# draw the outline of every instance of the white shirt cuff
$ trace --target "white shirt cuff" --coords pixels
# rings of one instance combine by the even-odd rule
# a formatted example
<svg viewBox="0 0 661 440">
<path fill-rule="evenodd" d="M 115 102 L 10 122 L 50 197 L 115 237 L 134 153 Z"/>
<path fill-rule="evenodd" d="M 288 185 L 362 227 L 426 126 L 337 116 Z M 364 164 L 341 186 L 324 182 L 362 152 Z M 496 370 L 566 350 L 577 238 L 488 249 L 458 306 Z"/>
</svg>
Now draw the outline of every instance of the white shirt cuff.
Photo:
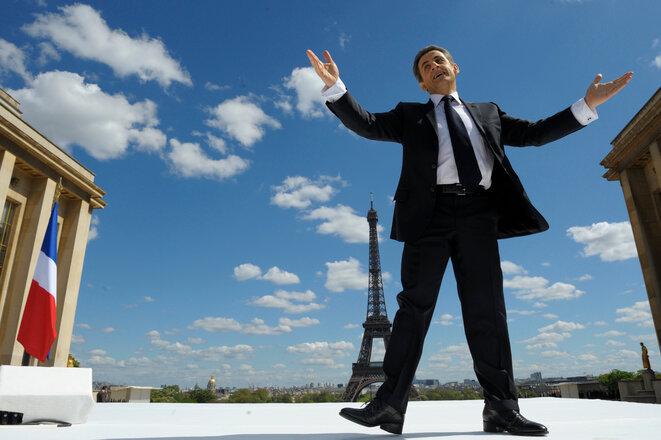
<svg viewBox="0 0 661 440">
<path fill-rule="evenodd" d="M 322 89 L 322 96 L 329 102 L 334 102 L 340 99 L 347 91 L 346 87 L 339 77 L 334 85 L 330 87 L 326 86 Z"/>
<path fill-rule="evenodd" d="M 574 116 L 579 123 L 584 126 L 598 119 L 598 114 L 597 116 L 596 110 L 594 111 L 586 104 L 584 98 L 581 98 L 571 106 L 571 110 Z"/>
</svg>

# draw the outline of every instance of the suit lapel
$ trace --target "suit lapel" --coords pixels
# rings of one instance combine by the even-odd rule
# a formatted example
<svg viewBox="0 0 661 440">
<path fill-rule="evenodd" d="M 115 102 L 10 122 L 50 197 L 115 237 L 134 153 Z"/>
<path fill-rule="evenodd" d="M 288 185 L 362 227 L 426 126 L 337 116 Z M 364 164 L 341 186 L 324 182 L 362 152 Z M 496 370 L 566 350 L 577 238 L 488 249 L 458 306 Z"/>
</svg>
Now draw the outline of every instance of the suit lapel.
<svg viewBox="0 0 661 440">
<path fill-rule="evenodd" d="M 431 99 L 425 104 L 421 108 L 423 116 L 418 122 L 422 127 L 428 123 L 428 128 L 431 128 L 436 137 L 435 138 L 435 146 L 438 147 L 438 139 L 437 124 L 435 110 L 434 105 Z"/>
<path fill-rule="evenodd" d="M 489 139 L 486 135 L 484 127 L 484 119 L 478 105 L 472 102 L 462 101 L 473 120 L 486 145 L 488 145 L 490 149 L 498 160 L 498 161 L 502 162 L 503 156 L 503 151 L 490 143 Z"/>
</svg>

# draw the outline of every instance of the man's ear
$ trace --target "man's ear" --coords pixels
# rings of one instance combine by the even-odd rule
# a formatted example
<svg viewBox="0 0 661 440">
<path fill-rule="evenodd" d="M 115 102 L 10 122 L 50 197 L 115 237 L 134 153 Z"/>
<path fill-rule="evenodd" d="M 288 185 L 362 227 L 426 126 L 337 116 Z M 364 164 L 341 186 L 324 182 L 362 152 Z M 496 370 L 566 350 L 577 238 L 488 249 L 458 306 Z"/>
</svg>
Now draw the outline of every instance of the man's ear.
<svg viewBox="0 0 661 440">
<path fill-rule="evenodd" d="M 421 82 L 419 83 L 421 88 L 424 92 L 425 92 L 429 91 L 428 90 L 425 84 Z"/>
<path fill-rule="evenodd" d="M 454 64 L 453 67 L 455 75 L 459 73 L 460 72 L 459 68 L 457 64 Z"/>
</svg>

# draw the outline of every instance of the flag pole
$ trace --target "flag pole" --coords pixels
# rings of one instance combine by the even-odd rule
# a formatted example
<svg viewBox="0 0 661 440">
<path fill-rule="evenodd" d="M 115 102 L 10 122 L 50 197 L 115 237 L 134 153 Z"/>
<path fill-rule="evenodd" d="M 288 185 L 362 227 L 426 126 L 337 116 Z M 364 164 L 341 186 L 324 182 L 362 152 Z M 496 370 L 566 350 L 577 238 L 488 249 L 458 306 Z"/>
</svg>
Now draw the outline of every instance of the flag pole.
<svg viewBox="0 0 661 440">
<path fill-rule="evenodd" d="M 62 182 L 62 178 L 60 177 L 57 185 L 55 190 L 54 197 L 52 202 L 51 213 L 55 206 L 55 205 L 59 200 L 63 187 Z M 31 356 L 24 348 L 23 355 L 22 359 L 21 366 L 29 366 L 30 358 L 31 360 Z"/>
</svg>

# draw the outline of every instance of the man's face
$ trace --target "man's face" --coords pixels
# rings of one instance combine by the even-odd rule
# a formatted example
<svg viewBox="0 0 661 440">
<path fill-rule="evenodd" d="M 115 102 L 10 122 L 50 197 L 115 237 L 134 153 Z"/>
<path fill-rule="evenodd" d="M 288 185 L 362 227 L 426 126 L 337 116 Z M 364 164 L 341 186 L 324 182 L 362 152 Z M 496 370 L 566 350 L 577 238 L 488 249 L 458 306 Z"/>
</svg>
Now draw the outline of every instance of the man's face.
<svg viewBox="0 0 661 440">
<path fill-rule="evenodd" d="M 450 62 L 443 53 L 437 50 L 433 50 L 424 54 L 417 63 L 422 80 L 420 83 L 422 90 L 432 94 L 442 94 L 446 95 L 456 91 L 456 75 L 460 72 L 457 64 Z"/>
</svg>

